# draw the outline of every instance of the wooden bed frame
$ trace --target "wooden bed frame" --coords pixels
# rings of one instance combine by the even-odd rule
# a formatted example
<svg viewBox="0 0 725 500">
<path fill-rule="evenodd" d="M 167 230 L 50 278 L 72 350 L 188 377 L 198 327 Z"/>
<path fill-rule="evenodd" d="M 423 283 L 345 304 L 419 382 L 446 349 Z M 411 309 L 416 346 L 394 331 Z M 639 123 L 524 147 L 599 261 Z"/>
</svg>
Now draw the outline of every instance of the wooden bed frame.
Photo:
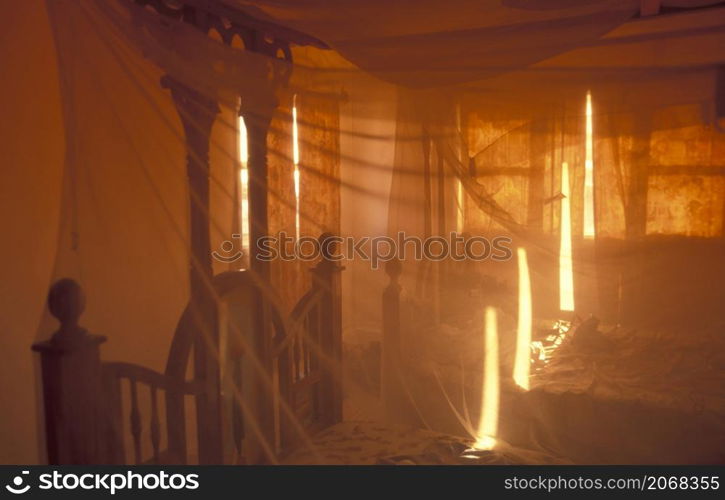
<svg viewBox="0 0 725 500">
<path fill-rule="evenodd" d="M 213 281 L 223 333 L 215 343 L 212 336 L 200 334 L 191 302 L 180 318 L 170 348 L 164 373 L 134 363 L 101 361 L 100 348 L 107 338 L 89 334 L 77 324 L 86 302 L 81 287 L 68 278 L 54 283 L 48 297 L 49 309 L 62 325 L 50 340 L 32 346 L 41 356 L 47 456 L 49 464 L 175 464 L 272 463 L 304 443 L 310 435 L 342 420 L 341 368 L 340 265 L 324 258 L 312 271 L 312 285 L 287 318 L 282 315 L 268 287 L 261 286 L 249 271 L 231 271 L 214 276 Z"/>
<path fill-rule="evenodd" d="M 313 270 L 312 286 L 289 315 L 283 314 L 270 287 L 270 264 L 260 257 L 257 245 L 250 246 L 250 271 L 229 272 L 214 276 L 211 258 L 209 155 L 211 129 L 221 108 L 215 98 L 165 73 L 159 84 L 169 92 L 184 133 L 189 200 L 189 304 L 178 322 L 163 373 L 133 363 L 101 361 L 100 349 L 106 337 L 89 335 L 78 323 L 86 299 L 78 283 L 63 279 L 52 286 L 47 304 L 61 325 L 51 340 L 34 344 L 33 350 L 40 353 L 48 460 L 50 464 L 157 463 L 183 464 L 195 461 L 202 464 L 274 462 L 316 430 L 341 421 L 341 339 L 339 265 L 325 258 Z M 237 38 L 245 51 L 280 60 L 280 64 L 249 67 L 250 82 L 266 82 L 261 88 L 239 87 L 239 115 L 247 121 L 249 146 L 249 241 L 258 241 L 269 234 L 268 207 L 267 139 L 278 105 L 278 93 L 289 83 L 293 45 L 326 49 L 327 45 L 312 36 L 254 17 L 245 11 L 218 4 L 193 0 L 128 0 L 122 3 L 134 14 L 162 17 L 165 23 L 183 24 L 230 47 Z"/>
</svg>

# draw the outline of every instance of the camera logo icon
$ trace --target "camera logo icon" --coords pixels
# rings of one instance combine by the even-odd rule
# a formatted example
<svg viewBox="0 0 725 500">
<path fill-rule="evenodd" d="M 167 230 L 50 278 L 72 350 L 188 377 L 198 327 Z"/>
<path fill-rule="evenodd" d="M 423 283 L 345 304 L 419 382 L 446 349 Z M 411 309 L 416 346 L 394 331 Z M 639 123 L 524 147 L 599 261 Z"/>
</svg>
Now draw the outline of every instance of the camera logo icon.
<svg viewBox="0 0 725 500">
<path fill-rule="evenodd" d="M 234 241 L 227 240 L 222 242 L 220 248 L 222 252 L 219 252 L 215 250 L 211 253 L 213 258 L 218 261 L 227 264 L 232 263 L 242 258 L 245 254 L 240 250 L 234 251 L 236 247 Z M 241 242 L 242 234 L 232 234 L 232 239 Z"/>
<path fill-rule="evenodd" d="M 6 485 L 6 489 L 10 492 L 14 494 L 24 494 L 30 489 L 30 485 L 23 485 L 24 481 L 24 476 L 29 474 L 28 470 L 21 471 L 21 475 L 15 476 L 10 484 Z"/>
</svg>

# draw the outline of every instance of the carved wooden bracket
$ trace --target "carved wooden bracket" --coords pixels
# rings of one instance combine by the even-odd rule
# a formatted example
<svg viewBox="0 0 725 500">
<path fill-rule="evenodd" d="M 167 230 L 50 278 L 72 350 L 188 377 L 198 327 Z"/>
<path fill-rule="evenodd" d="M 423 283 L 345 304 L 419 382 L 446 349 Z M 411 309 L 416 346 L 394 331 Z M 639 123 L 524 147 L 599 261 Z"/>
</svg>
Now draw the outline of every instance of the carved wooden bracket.
<svg viewBox="0 0 725 500">
<path fill-rule="evenodd" d="M 298 31 L 284 27 L 263 19 L 264 15 L 261 11 L 255 11 L 255 17 L 247 13 L 252 7 L 247 8 L 243 11 L 226 5 L 221 2 L 211 2 L 207 0 L 132 0 L 138 5 L 151 8 L 163 16 L 187 23 L 206 34 L 215 30 L 226 44 L 230 46 L 235 35 L 243 41 L 245 50 L 277 57 L 279 50 L 283 53 L 283 59 L 291 60 L 290 45 L 313 46 L 324 49 L 329 48 L 324 42 Z"/>
</svg>

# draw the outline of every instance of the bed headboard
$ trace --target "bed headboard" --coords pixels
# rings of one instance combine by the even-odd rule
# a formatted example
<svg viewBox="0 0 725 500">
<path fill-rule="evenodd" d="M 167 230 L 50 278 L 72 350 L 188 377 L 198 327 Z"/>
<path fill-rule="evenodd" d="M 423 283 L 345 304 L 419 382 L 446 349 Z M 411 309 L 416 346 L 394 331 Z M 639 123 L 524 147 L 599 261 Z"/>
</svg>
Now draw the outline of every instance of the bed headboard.
<svg viewBox="0 0 725 500">
<path fill-rule="evenodd" d="M 221 334 L 220 350 L 222 387 L 223 427 L 232 440 L 224 439 L 227 448 L 233 443 L 237 454 L 243 463 L 273 462 L 295 448 L 304 445 L 312 434 L 342 420 L 340 291 L 339 274 L 342 268 L 334 262 L 323 260 L 312 271 L 312 285 L 287 316 L 279 312 L 281 301 L 268 290 L 252 282 L 245 273 L 233 273 L 227 278 L 235 282 L 222 297 L 220 324 L 226 324 L 227 331 Z M 246 312 L 254 310 L 256 298 L 263 294 L 270 308 L 266 339 L 260 338 L 253 326 L 253 315 Z M 251 338 L 243 332 L 255 332 Z"/>
<path fill-rule="evenodd" d="M 309 435 L 342 420 L 342 368 L 341 310 L 339 272 L 343 269 L 334 262 L 323 260 L 313 271 L 312 288 L 298 301 L 290 316 L 286 336 L 275 343 L 274 363 L 282 399 L 288 406 L 279 408 L 281 450 L 285 452 L 304 443 Z"/>
</svg>

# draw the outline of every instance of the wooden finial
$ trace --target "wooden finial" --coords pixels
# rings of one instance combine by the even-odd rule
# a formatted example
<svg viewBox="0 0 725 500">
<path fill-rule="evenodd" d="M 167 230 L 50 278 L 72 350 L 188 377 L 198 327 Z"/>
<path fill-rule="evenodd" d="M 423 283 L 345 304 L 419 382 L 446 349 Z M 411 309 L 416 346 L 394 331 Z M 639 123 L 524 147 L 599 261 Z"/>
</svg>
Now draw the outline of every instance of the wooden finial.
<svg viewBox="0 0 725 500">
<path fill-rule="evenodd" d="M 60 328 L 53 337 L 56 338 L 67 338 L 83 333 L 83 331 L 78 325 L 79 319 L 85 308 L 85 295 L 79 284 L 75 281 L 68 278 L 64 278 L 54 283 L 50 289 L 47 301 L 50 312 L 61 324 Z"/>
</svg>

